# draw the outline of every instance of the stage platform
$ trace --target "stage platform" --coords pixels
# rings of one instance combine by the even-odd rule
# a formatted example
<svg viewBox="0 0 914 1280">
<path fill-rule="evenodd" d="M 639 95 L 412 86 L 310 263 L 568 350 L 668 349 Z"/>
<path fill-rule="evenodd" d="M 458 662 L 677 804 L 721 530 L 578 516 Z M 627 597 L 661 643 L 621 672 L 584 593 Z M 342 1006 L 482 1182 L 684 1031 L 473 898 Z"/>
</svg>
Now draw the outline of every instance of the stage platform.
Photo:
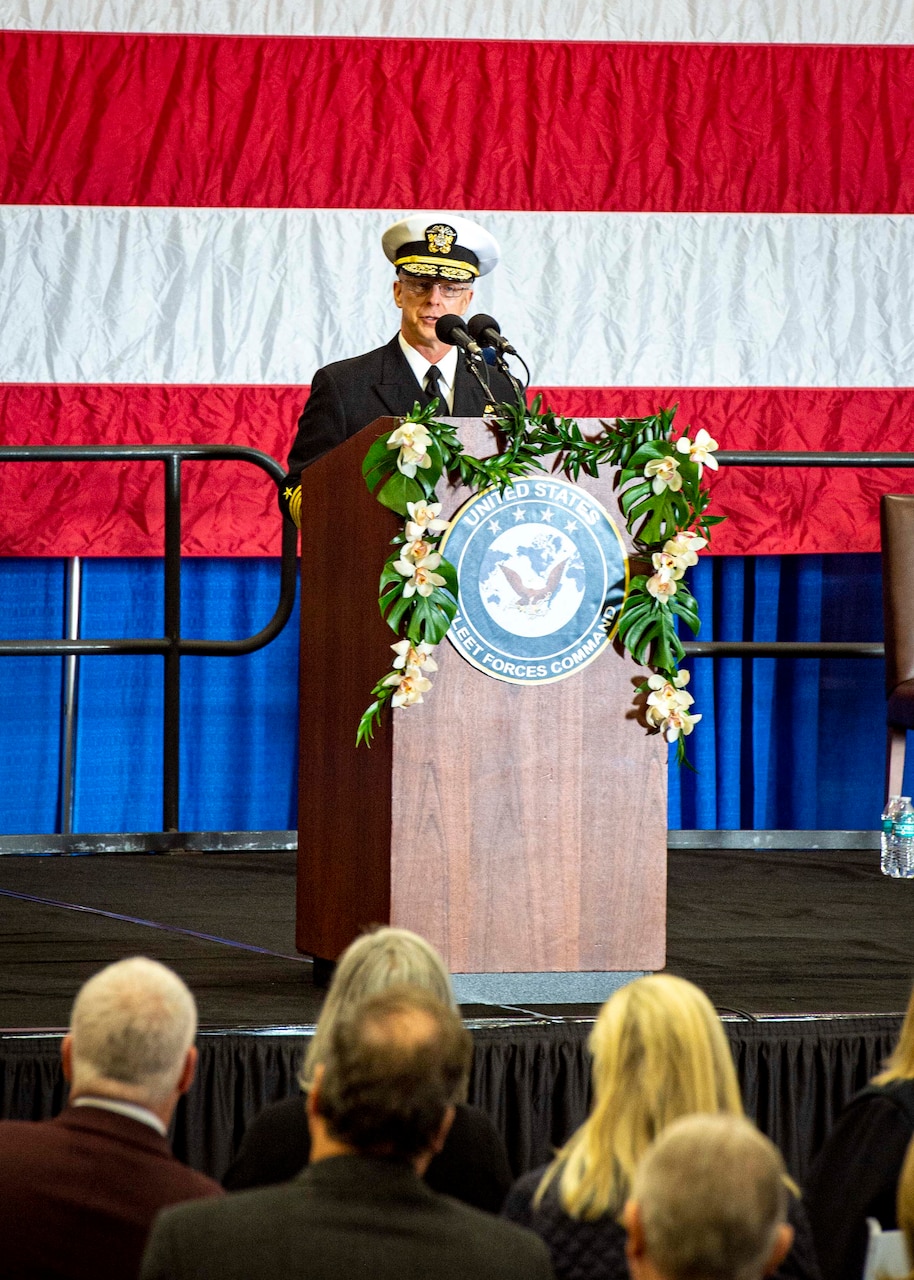
<svg viewBox="0 0 914 1280">
<path fill-rule="evenodd" d="M 294 853 L 254 853 L 0 857 L 0 1116 L 35 1119 L 60 1109 L 64 1092 L 56 1058 L 74 991 L 94 970 L 123 955 L 146 953 L 176 968 L 192 987 L 199 1003 L 201 1064 L 198 1080 L 175 1119 L 175 1148 L 196 1167 L 221 1177 L 251 1116 L 272 1098 L 293 1092 L 301 1047 L 316 1019 L 322 998 L 309 961 L 294 948 Z M 667 968 L 703 986 L 722 1014 L 736 1057 L 749 1113 L 781 1146 L 795 1175 L 801 1178 L 835 1111 L 874 1073 L 895 1039 L 914 975 L 914 882 L 890 881 L 879 874 L 877 853 L 869 851 L 742 851 L 670 850 Z M 477 1046 L 470 1099 L 487 1108 L 504 1133 L 517 1172 L 542 1161 L 582 1118 L 590 1101 L 586 1041 L 597 1007 L 488 1005 L 464 1006 Z"/>
</svg>

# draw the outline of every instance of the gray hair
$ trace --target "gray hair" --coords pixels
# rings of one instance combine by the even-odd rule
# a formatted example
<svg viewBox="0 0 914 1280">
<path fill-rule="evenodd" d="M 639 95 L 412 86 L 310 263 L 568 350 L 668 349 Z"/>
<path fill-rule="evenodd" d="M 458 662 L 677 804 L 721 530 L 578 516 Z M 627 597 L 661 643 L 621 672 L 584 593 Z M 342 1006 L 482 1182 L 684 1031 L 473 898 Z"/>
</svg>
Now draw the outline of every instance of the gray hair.
<svg viewBox="0 0 914 1280">
<path fill-rule="evenodd" d="M 106 967 L 87 981 L 76 996 L 71 1015 L 70 1030 L 72 1041 L 72 1090 L 83 1094 L 95 1092 L 156 1107 L 168 1098 L 178 1082 L 197 1029 L 197 1009 L 192 994 L 180 978 L 164 965 L 144 957 L 132 957 Z"/>
<path fill-rule="evenodd" d="M 667 1280 L 687 1280 L 698 1275 L 704 1280 L 761 1280 L 787 1213 L 786 1169 L 780 1151 L 747 1120 L 741 1117 L 721 1114 L 688 1116 L 669 1125 L 646 1154 L 636 1173 L 631 1196 L 640 1210 L 646 1254 Z"/>
<path fill-rule="evenodd" d="M 421 936 L 405 928 L 382 926 L 365 933 L 351 943 L 339 959 L 299 1076 L 299 1083 L 305 1091 L 311 1086 L 316 1065 L 324 1060 L 333 1031 L 339 1019 L 348 1014 L 365 998 L 385 991 L 392 986 L 407 985 L 431 992 L 438 1000 L 453 1010 L 457 1008 L 449 974 L 439 953 Z"/>
</svg>

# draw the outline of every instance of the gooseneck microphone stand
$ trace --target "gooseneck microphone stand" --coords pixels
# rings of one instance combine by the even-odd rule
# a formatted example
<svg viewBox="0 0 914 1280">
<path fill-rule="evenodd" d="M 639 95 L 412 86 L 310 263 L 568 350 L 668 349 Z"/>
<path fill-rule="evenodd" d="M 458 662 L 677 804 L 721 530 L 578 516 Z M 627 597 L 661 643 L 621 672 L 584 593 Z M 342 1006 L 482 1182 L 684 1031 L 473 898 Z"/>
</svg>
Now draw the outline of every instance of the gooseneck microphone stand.
<svg viewBox="0 0 914 1280">
<path fill-rule="evenodd" d="M 485 374 L 486 363 L 479 346 L 469 334 L 461 317 L 451 313 L 438 318 L 435 328 L 436 335 L 442 342 L 456 346 L 461 350 L 465 369 L 475 378 L 484 392 L 488 401 L 494 403 L 495 398 Z"/>
<path fill-rule="evenodd" d="M 491 316 L 484 313 L 479 313 L 471 318 L 466 327 L 469 337 L 480 346 L 494 349 L 496 366 L 510 382 L 519 398 L 523 399 L 531 378 L 530 370 L 513 346 L 503 337 L 498 322 Z M 526 374 L 526 381 L 523 385 L 509 367 L 506 358 L 508 354 L 514 355 L 522 365 Z"/>
</svg>

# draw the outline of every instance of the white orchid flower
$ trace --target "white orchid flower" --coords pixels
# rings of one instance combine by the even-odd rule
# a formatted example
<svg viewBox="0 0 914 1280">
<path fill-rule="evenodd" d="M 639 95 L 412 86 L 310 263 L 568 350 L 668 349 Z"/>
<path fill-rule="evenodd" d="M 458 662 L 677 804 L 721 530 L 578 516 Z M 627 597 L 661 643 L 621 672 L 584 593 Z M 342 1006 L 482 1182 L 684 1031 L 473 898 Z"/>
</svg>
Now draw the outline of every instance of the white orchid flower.
<svg viewBox="0 0 914 1280">
<path fill-rule="evenodd" d="M 420 537 L 413 541 L 404 544 L 401 550 L 400 559 L 409 562 L 416 563 L 424 559 L 431 554 L 434 554 L 432 544 Z"/>
<path fill-rule="evenodd" d="M 385 685 L 396 685 L 397 688 L 391 699 L 393 707 L 407 707 L 423 702 L 423 694 L 432 688 L 432 683 L 425 677 L 418 673 L 413 674 L 408 672 L 402 676 L 397 671 L 383 681 Z"/>
<path fill-rule="evenodd" d="M 679 669 L 670 682 L 666 677 L 656 673 L 649 677 L 647 682 L 649 687 L 653 690 L 659 690 L 667 685 L 671 683 L 679 690 L 689 683 L 690 679 L 690 672 L 686 669 Z"/>
<path fill-rule="evenodd" d="M 408 561 L 401 558 L 394 562 L 393 567 L 397 572 L 410 579 L 404 586 L 403 595 L 408 598 L 417 593 L 421 596 L 428 598 L 437 587 L 445 585 L 445 578 L 434 572 L 443 557 L 438 553 L 433 553 L 416 562 Z"/>
<path fill-rule="evenodd" d="M 414 674 L 421 669 L 433 672 L 437 670 L 437 662 L 430 656 L 435 646 L 427 642 L 421 642 L 414 646 L 407 638 L 390 645 L 397 655 L 393 663 L 394 669 L 405 669 L 407 674 Z"/>
<path fill-rule="evenodd" d="M 659 572 L 648 578 L 645 585 L 648 592 L 656 599 L 663 600 L 671 598 L 677 592 L 677 582 L 671 575 L 665 572 Z"/>
<path fill-rule="evenodd" d="M 645 717 L 649 725 L 654 728 L 662 729 L 667 717 L 666 710 L 662 707 L 655 705 L 650 705 L 646 707 Z"/>
<path fill-rule="evenodd" d="M 659 575 L 678 580 L 683 577 L 686 566 L 682 564 L 679 558 L 663 550 L 652 555 L 652 565 Z"/>
<path fill-rule="evenodd" d="M 694 703 L 694 698 L 679 685 L 667 681 L 661 676 L 652 676 L 648 682 L 651 691 L 647 698 L 647 716 L 650 722 L 657 727 L 674 711 L 685 710 Z"/>
<path fill-rule="evenodd" d="M 679 469 L 679 461 L 670 455 L 662 458 L 649 461 L 645 466 L 644 471 L 645 477 L 651 479 L 653 492 L 658 495 L 668 488 L 673 492 L 681 490 L 683 482 Z"/>
<path fill-rule="evenodd" d="M 673 743 L 679 738 L 680 734 L 684 737 L 690 735 L 695 725 L 703 718 L 701 714 L 693 715 L 683 709 L 671 711 L 663 727 L 663 733 L 669 743 Z"/>
<path fill-rule="evenodd" d="M 407 510 L 411 519 L 406 528 L 407 537 L 414 539 L 421 537 L 424 531 L 430 534 L 439 534 L 450 527 L 451 522 L 439 518 L 442 503 L 428 503 L 421 500 L 416 502 L 407 502 Z M 417 532 L 413 532 L 414 526 Z"/>
<path fill-rule="evenodd" d="M 697 465 L 700 477 L 704 466 L 716 471 L 719 467 L 719 463 L 712 455 L 718 448 L 718 444 L 705 429 L 701 428 L 697 433 L 693 442 L 688 436 L 681 436 L 676 443 L 677 452 L 688 454 L 693 462 Z"/>
<path fill-rule="evenodd" d="M 431 437 L 426 427 L 420 423 L 403 422 L 387 439 L 387 448 L 399 448 L 397 466 L 401 473 L 411 478 L 415 477 L 418 467 L 427 468 L 431 466 L 431 458 L 428 452 L 431 441 Z"/>
<path fill-rule="evenodd" d="M 696 564 L 698 559 L 697 552 L 707 545 L 707 539 L 696 534 L 691 531 L 683 530 L 663 544 L 663 552 L 672 557 L 680 567 L 684 570 Z"/>
</svg>

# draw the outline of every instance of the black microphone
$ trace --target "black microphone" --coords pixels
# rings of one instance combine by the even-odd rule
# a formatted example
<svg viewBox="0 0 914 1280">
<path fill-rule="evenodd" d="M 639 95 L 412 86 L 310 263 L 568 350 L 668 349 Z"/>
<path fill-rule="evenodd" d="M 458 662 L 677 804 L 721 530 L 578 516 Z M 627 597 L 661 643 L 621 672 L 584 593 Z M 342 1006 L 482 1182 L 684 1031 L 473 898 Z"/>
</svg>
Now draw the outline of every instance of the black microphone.
<svg viewBox="0 0 914 1280">
<path fill-rule="evenodd" d="M 492 316 L 480 313 L 471 318 L 467 326 L 468 334 L 483 347 L 490 347 L 503 354 L 517 355 L 516 350 L 502 335 L 497 321 Z"/>
<path fill-rule="evenodd" d="M 455 314 L 446 314 L 438 318 L 435 328 L 436 335 L 440 341 L 450 345 L 456 345 L 475 359 L 482 359 L 482 351 L 480 346 L 469 334 L 462 318 Z"/>
</svg>

